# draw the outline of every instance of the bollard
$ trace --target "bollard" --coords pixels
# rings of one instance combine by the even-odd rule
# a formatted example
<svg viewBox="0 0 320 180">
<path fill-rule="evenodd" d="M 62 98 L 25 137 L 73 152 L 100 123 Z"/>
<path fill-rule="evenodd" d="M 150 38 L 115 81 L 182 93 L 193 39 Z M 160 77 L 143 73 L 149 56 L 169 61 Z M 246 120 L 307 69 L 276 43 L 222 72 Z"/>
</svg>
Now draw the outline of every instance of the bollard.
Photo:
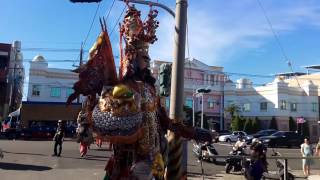
<svg viewBox="0 0 320 180">
<path fill-rule="evenodd" d="M 288 178 L 288 160 L 286 159 L 284 159 L 284 180 L 287 180 Z"/>
</svg>

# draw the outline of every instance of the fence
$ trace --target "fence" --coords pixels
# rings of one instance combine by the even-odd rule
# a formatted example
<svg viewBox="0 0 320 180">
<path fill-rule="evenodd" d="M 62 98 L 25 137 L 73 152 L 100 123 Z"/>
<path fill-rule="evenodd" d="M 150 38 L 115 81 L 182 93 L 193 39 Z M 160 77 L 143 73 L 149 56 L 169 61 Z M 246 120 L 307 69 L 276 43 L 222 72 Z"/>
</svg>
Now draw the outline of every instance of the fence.
<svg viewBox="0 0 320 180">
<path fill-rule="evenodd" d="M 310 156 L 312 157 L 305 157 L 289 156 L 267 156 L 267 159 L 275 159 L 275 160 L 279 159 L 283 159 L 283 163 L 284 167 L 283 171 L 284 173 L 284 180 L 287 180 L 288 178 L 288 160 L 294 160 L 311 159 L 319 159 L 320 161 L 320 157 Z M 244 160 L 247 158 L 250 158 L 250 156 L 245 156 L 227 155 L 215 155 L 212 157 L 217 158 L 225 159 L 228 158 L 238 158 Z"/>
</svg>

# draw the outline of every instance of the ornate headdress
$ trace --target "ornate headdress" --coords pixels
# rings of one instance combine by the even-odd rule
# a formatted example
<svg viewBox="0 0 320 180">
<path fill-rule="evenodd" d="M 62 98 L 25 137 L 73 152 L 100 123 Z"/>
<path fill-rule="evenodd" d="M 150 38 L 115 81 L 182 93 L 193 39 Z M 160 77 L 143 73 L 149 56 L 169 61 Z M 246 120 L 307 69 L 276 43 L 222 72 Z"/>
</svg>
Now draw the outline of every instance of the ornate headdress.
<svg viewBox="0 0 320 180">
<path fill-rule="evenodd" d="M 135 71 L 135 61 L 138 55 L 146 56 L 149 57 L 148 52 L 149 44 L 153 44 L 157 39 L 155 34 L 156 30 L 160 23 L 155 19 L 158 14 L 158 11 L 151 8 L 150 9 L 147 20 L 144 22 L 142 22 L 141 17 L 141 12 L 136 9 L 133 4 L 131 7 L 128 3 L 127 5 L 128 7 L 123 22 L 120 27 L 120 67 L 119 74 L 120 80 L 127 76 L 133 75 Z M 124 53 L 123 55 L 122 40 L 125 40 L 125 45 Z"/>
</svg>

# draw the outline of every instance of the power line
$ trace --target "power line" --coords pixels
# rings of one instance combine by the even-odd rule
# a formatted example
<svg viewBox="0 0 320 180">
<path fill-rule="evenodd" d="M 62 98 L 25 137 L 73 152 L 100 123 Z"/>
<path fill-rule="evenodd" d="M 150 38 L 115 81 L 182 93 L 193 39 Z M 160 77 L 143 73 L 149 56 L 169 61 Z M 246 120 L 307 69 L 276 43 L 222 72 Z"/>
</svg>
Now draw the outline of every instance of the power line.
<svg viewBox="0 0 320 180">
<path fill-rule="evenodd" d="M 22 41 L 23 44 L 56 44 L 54 45 L 59 44 L 68 44 L 72 45 L 70 44 L 75 45 L 80 43 L 78 42 L 67 42 L 59 41 L 61 42 L 55 41 L 57 42 L 53 41 Z"/>
<path fill-rule="evenodd" d="M 54 52 L 79 52 L 80 50 L 81 49 L 69 48 L 48 48 L 32 47 L 28 47 L 26 48 L 22 48 L 22 51 L 39 51 Z M 87 50 L 83 50 L 87 52 L 89 51 Z"/>
<path fill-rule="evenodd" d="M 277 34 L 274 29 L 272 24 L 267 14 L 267 13 L 260 0 L 257 0 L 258 3 L 260 7 L 261 8 L 265 18 L 267 21 L 270 28 L 277 43 L 286 61 L 287 65 L 288 65 L 290 70 L 291 70 L 293 74 L 294 73 L 293 66 L 292 68 L 292 63 L 291 63 L 289 58 L 288 57 L 280 41 Z M 294 76 L 299 86 L 300 88 L 301 86 L 295 74 Z"/>
<path fill-rule="evenodd" d="M 110 8 L 109 9 L 108 13 L 106 13 L 105 17 L 106 15 L 106 21 L 107 21 L 111 11 L 114 5 L 115 1 L 116 0 L 113 0 L 113 1 Z"/>
<path fill-rule="evenodd" d="M 89 30 L 83 42 L 82 48 L 83 46 L 84 48 L 88 38 L 93 26 L 94 22 L 96 18 L 97 13 L 100 7 L 100 2 L 99 2 L 93 17 Z"/>
<path fill-rule="evenodd" d="M 110 38 L 112 34 L 114 32 L 115 28 L 118 24 L 120 20 L 120 19 L 122 16 L 126 8 L 126 4 L 125 4 L 123 9 L 115 24 L 113 27 L 111 32 L 110 33 Z"/>
</svg>

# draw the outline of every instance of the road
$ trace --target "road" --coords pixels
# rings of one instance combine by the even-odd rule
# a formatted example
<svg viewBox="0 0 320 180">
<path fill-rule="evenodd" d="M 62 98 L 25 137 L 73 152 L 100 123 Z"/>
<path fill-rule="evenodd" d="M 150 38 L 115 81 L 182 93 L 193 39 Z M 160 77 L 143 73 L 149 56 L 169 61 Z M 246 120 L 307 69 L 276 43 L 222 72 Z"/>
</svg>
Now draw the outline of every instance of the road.
<svg viewBox="0 0 320 180">
<path fill-rule="evenodd" d="M 4 158 L 0 162 L 0 179 L 48 179 L 70 179 L 102 179 L 104 175 L 104 171 L 103 170 L 108 158 L 111 156 L 111 152 L 106 150 L 107 145 L 103 145 L 102 149 L 92 145 L 86 158 L 81 158 L 79 155 L 79 144 L 75 142 L 69 141 L 64 142 L 63 147 L 63 151 L 61 157 L 52 157 L 53 149 L 53 141 L 25 141 L 15 140 L 17 141 L 0 140 L 0 146 L 4 151 Z M 199 177 L 201 174 L 201 166 L 197 159 L 192 152 L 192 143 L 188 143 L 188 177 Z M 203 167 L 205 175 L 209 177 L 221 176 L 224 172 L 224 159 L 218 159 L 218 164 L 203 162 Z M 227 144 L 216 144 L 215 146 L 220 155 L 227 155 L 231 149 L 231 145 Z M 281 154 L 289 156 L 300 156 L 299 149 L 277 149 Z M 290 169 L 301 170 L 301 160 L 289 161 Z M 274 164 L 274 160 L 269 162 L 269 169 L 273 170 Z M 319 161 L 313 165 L 313 168 L 320 167 Z"/>
</svg>

